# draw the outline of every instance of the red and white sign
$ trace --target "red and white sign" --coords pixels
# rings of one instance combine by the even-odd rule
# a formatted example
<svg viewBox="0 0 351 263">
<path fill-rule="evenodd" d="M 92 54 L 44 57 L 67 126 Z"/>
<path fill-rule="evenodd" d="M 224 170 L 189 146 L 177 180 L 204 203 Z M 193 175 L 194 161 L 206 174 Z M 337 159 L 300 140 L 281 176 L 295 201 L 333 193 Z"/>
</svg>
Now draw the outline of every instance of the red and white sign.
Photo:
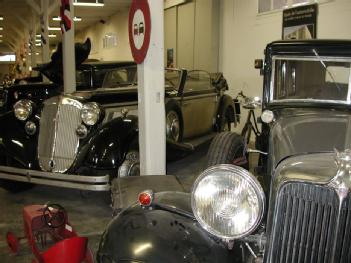
<svg viewBox="0 0 351 263">
<path fill-rule="evenodd" d="M 128 22 L 129 30 L 129 40 L 132 53 L 134 59 L 136 63 L 141 64 L 144 60 L 146 56 L 149 47 L 151 30 L 151 22 L 149 5 L 147 0 L 133 0 L 130 8 L 129 15 L 129 24 Z"/>
</svg>

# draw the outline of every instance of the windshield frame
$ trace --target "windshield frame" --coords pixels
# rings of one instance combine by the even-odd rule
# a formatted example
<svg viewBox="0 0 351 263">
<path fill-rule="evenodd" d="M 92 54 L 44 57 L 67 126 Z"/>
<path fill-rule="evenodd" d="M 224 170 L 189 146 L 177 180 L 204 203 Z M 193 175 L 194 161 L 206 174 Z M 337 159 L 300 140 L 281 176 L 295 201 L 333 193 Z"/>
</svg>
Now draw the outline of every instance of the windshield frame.
<svg viewBox="0 0 351 263">
<path fill-rule="evenodd" d="M 286 103 L 309 103 L 330 104 L 334 104 L 351 105 L 351 65 L 350 68 L 349 80 L 348 84 L 347 99 L 345 100 L 339 100 L 317 99 L 274 99 L 274 93 L 276 62 L 278 60 L 306 61 L 312 61 L 319 62 L 323 64 L 323 62 L 347 62 L 351 64 L 351 57 L 344 57 L 322 56 L 300 56 L 278 55 L 272 56 L 271 78 L 270 80 L 269 99 L 268 103 L 272 105 Z"/>
</svg>

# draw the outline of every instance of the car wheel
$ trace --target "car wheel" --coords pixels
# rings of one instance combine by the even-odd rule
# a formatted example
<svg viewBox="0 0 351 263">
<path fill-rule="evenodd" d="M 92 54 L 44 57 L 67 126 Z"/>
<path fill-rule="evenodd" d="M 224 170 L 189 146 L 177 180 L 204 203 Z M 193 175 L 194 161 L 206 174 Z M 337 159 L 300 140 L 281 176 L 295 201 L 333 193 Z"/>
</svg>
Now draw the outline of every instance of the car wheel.
<svg viewBox="0 0 351 263">
<path fill-rule="evenodd" d="M 17 193 L 28 190 L 34 187 L 34 185 L 29 183 L 25 183 L 16 181 L 12 181 L 8 180 L 0 179 L 0 187 L 11 193 Z M 0 165 L 2 165 L 14 167 L 23 168 L 19 163 L 12 159 L 4 157 L 3 157 L 1 158 L 0 159 Z"/>
<path fill-rule="evenodd" d="M 140 174 L 140 163 L 139 152 L 136 150 L 132 150 L 127 153 L 124 161 L 120 166 L 118 170 L 118 177 L 137 176 L 141 175 Z"/>
<path fill-rule="evenodd" d="M 166 116 L 166 137 L 176 142 L 179 142 L 181 139 L 181 128 L 180 119 L 178 113 L 174 110 L 168 110 Z"/>
<path fill-rule="evenodd" d="M 249 166 L 247 157 L 245 152 L 246 148 L 243 137 L 235 133 L 229 132 L 223 132 L 216 135 L 212 141 L 207 154 L 207 167 L 212 166 L 218 164 L 232 164 L 240 166 L 248 170 Z"/>
</svg>

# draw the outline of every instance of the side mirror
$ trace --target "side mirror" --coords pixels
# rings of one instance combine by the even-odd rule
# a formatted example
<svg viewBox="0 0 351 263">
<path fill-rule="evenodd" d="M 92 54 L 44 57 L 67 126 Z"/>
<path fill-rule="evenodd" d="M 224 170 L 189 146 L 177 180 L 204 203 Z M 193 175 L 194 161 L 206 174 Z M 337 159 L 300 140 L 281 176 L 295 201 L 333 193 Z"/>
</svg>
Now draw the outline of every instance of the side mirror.
<svg viewBox="0 0 351 263">
<path fill-rule="evenodd" d="M 263 69 L 263 60 L 261 59 L 255 59 L 254 64 L 255 68 L 258 69 Z"/>
<path fill-rule="evenodd" d="M 255 69 L 260 69 L 260 75 L 263 75 L 264 64 L 262 59 L 255 59 L 254 64 Z"/>
</svg>

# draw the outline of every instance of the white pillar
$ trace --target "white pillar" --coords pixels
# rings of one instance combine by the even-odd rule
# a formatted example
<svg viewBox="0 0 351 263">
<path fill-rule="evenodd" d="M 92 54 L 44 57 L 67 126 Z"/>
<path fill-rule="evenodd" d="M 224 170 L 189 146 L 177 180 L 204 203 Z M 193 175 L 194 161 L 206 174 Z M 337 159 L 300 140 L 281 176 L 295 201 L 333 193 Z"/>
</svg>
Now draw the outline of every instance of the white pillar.
<svg viewBox="0 0 351 263">
<path fill-rule="evenodd" d="M 165 156 L 166 148 L 165 110 L 164 103 L 164 21 L 163 23 L 164 4 L 164 0 L 148 0 L 151 17 L 151 35 L 149 49 L 144 62 L 138 66 L 138 102 L 139 130 L 140 170 L 141 175 L 156 175 L 165 174 L 166 170 L 166 160 Z"/>
<path fill-rule="evenodd" d="M 64 89 L 64 94 L 72 93 L 76 90 L 76 86 L 75 65 L 75 54 L 74 31 L 74 20 L 73 22 L 74 14 L 74 9 L 73 2 L 74 1 L 70 0 L 70 11 L 65 11 L 64 15 L 70 18 L 71 22 L 71 27 L 69 31 L 64 32 L 62 37 L 63 47 L 63 69 Z M 61 28 L 64 27 L 61 23 Z M 61 21 L 64 19 L 62 17 Z"/>
</svg>

